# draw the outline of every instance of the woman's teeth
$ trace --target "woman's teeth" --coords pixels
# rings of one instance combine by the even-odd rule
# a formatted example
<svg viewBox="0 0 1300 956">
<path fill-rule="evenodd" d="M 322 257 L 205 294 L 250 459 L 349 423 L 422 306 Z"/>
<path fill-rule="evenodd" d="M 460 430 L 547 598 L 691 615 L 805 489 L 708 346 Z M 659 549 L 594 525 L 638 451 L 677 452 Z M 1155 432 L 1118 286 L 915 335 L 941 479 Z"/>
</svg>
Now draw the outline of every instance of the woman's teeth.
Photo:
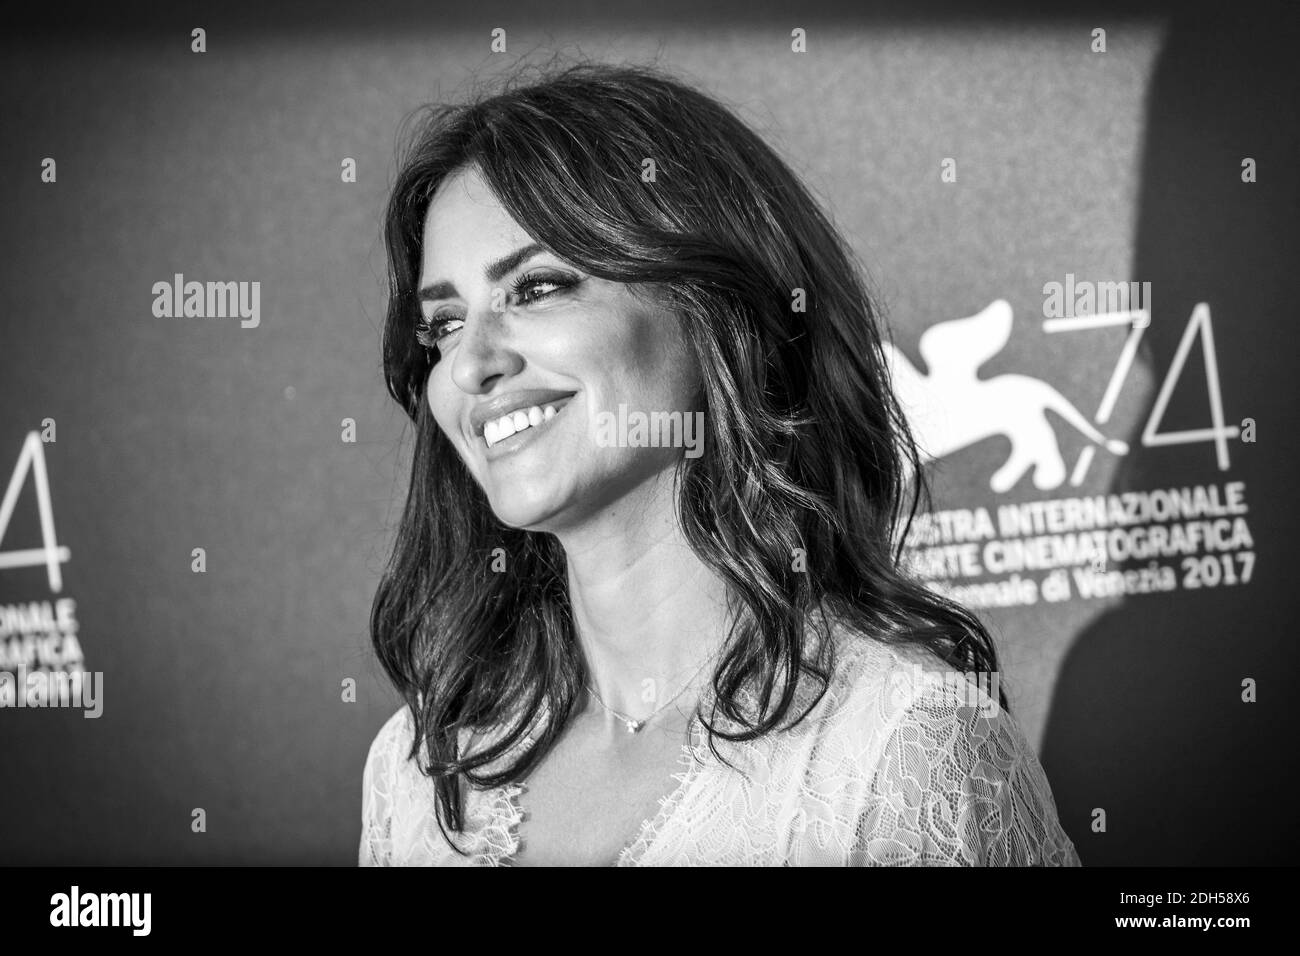
<svg viewBox="0 0 1300 956">
<path fill-rule="evenodd" d="M 558 413 L 554 406 L 549 404 L 543 407 L 534 406 L 509 413 L 494 421 L 490 421 L 485 424 L 483 435 L 487 446 L 491 447 L 519 432 L 532 427 L 536 427 L 550 420 Z"/>
</svg>

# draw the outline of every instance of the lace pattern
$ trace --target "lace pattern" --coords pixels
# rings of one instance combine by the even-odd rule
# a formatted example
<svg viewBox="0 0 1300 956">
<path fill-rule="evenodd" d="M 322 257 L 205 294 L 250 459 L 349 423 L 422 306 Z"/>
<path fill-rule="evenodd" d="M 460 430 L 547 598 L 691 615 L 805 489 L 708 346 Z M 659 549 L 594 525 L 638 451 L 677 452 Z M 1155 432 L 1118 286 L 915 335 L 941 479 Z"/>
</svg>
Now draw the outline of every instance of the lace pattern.
<svg viewBox="0 0 1300 956">
<path fill-rule="evenodd" d="M 825 695 L 797 727 L 748 742 L 717 741 L 730 767 L 711 754 L 703 727 L 696 720 L 669 793 L 618 855 L 617 865 L 1079 866 L 1078 853 L 1060 825 L 1047 777 L 1019 727 L 978 684 L 952 680 L 943 663 L 922 648 L 890 646 L 874 639 L 838 639 L 836 669 Z M 409 711 L 403 707 L 387 721 L 372 743 L 363 774 L 361 865 L 508 865 L 519 846 L 522 784 L 467 792 L 465 832 L 452 835 L 469 856 L 456 854 L 437 828 L 433 785 L 407 757 L 413 730 Z M 800 695 L 812 695 L 816 688 L 801 686 Z"/>
</svg>

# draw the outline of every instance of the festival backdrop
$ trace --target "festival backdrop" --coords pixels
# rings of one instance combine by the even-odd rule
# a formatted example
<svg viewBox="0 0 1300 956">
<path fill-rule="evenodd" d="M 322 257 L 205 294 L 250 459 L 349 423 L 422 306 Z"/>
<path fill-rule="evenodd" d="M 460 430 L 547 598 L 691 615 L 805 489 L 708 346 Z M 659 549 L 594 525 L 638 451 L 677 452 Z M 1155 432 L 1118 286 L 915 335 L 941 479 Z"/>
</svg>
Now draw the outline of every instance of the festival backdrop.
<svg viewBox="0 0 1300 956">
<path fill-rule="evenodd" d="M 935 494 L 906 543 L 911 567 L 986 620 L 1002 653 L 1001 683 L 1052 781 L 1062 819 L 1086 864 L 1289 863 L 1297 848 L 1295 814 L 1277 806 L 1296 781 L 1289 706 L 1297 587 L 1288 581 L 1297 526 L 1295 475 L 1296 130 L 1295 31 L 1274 12 L 1215 19 L 1190 8 L 1077 4 L 1055 14 L 1012 3 L 980 16 L 954 5 L 911 8 L 609 2 L 548 9 L 395 3 L 240 11 L 227 5 L 186 13 L 158 5 L 15 25 L 1 42 L 4 319 L 0 320 L 0 658 L 1 863 L 353 863 L 359 831 L 361 768 L 371 736 L 400 703 L 371 658 L 367 617 L 406 488 L 412 432 L 383 389 L 379 352 L 385 285 L 379 215 L 394 172 L 397 131 L 410 111 L 551 55 L 659 65 L 715 94 L 753 124 L 809 184 L 860 256 L 889 321 L 893 375 L 925 450 Z M 54 673 L 82 671 L 80 707 L 37 706 L 59 687 Z"/>
</svg>

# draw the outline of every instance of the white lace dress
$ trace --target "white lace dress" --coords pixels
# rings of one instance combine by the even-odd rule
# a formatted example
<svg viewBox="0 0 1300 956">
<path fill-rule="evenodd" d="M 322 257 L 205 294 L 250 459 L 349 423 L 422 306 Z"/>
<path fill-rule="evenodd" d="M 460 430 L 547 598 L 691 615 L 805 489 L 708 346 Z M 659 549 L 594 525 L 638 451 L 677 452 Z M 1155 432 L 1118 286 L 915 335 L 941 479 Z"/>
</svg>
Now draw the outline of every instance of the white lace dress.
<svg viewBox="0 0 1300 956">
<path fill-rule="evenodd" d="M 1075 847 L 1061 827 L 1046 774 L 1014 719 L 996 707 L 996 692 L 984 678 L 969 683 L 926 652 L 858 637 L 837 647 L 836 669 L 825 696 L 798 727 L 746 743 L 717 742 L 734 769 L 719 762 L 708 748 L 705 731 L 696 719 L 671 791 L 618 856 L 617 865 L 1079 866 Z M 404 706 L 387 721 L 372 742 L 363 774 L 363 821 L 358 860 L 361 865 L 508 865 L 518 849 L 522 784 L 467 792 L 464 831 L 453 836 L 468 856 L 455 853 L 436 826 L 434 784 L 408 758 L 413 731 L 409 711 Z"/>
</svg>

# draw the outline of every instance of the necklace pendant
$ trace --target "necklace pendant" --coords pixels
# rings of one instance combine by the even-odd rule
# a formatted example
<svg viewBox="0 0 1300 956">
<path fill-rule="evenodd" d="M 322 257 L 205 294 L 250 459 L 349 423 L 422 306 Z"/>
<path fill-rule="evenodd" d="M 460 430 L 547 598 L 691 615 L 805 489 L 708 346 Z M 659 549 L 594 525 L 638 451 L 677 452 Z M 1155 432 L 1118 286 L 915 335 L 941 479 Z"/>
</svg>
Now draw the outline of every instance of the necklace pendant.
<svg viewBox="0 0 1300 956">
<path fill-rule="evenodd" d="M 626 726 L 629 733 L 634 734 L 640 730 L 643 722 L 634 720 L 626 720 Z"/>
</svg>

